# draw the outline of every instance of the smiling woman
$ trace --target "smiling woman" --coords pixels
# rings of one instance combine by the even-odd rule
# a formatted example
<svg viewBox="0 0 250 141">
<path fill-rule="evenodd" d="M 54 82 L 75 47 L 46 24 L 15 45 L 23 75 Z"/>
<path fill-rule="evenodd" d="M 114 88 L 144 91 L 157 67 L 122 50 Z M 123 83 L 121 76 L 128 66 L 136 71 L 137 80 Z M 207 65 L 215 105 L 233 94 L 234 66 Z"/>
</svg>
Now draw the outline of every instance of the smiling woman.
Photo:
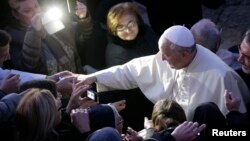
<svg viewBox="0 0 250 141">
<path fill-rule="evenodd" d="M 115 65 L 119 65 L 127 62 L 135 58 L 148 55 L 155 54 L 158 50 L 157 40 L 157 36 L 153 33 L 152 29 L 145 24 L 139 12 L 137 5 L 131 2 L 123 2 L 125 3 L 120 3 L 113 6 L 109 11 L 107 16 L 107 20 L 108 38 L 109 43 L 108 43 L 106 51 L 106 63 L 108 67 Z"/>
</svg>

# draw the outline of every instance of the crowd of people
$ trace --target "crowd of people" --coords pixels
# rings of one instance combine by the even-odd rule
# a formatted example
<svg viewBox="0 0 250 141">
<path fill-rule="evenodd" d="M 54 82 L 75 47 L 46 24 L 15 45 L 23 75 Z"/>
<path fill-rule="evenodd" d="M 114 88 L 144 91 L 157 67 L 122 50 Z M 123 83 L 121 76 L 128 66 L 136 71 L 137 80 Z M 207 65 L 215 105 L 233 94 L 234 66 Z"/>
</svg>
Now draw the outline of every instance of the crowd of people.
<svg viewBox="0 0 250 141">
<path fill-rule="evenodd" d="M 8 19 L 5 26 L 1 26 L 0 35 L 0 131 L 4 138 L 11 141 L 67 141 L 71 140 L 79 141 L 176 141 L 209 140 L 213 139 L 212 133 L 214 129 L 226 131 L 240 131 L 248 134 L 250 118 L 249 112 L 250 108 L 250 30 L 246 31 L 238 48 L 238 52 L 233 52 L 229 50 L 220 48 L 221 37 L 220 31 L 215 22 L 209 19 L 203 19 L 199 16 L 188 21 L 189 14 L 171 16 L 152 16 L 152 10 L 148 3 L 142 1 L 126 0 L 105 1 L 85 0 L 77 0 L 72 11 L 66 10 L 62 22 L 64 26 L 61 30 L 51 34 L 48 27 L 44 24 L 45 8 L 44 1 L 36 0 L 7 0 L 9 8 Z M 199 9 L 201 5 L 216 7 L 222 4 L 224 0 L 208 3 L 208 1 L 192 1 Z M 156 25 L 161 23 L 158 18 L 168 19 L 167 23 L 163 22 L 157 29 Z M 94 98 L 87 94 L 89 90 L 94 91 Z M 57 5 L 65 5 L 64 1 L 55 1 Z M 154 1 L 153 3 L 159 7 L 160 2 Z"/>
</svg>

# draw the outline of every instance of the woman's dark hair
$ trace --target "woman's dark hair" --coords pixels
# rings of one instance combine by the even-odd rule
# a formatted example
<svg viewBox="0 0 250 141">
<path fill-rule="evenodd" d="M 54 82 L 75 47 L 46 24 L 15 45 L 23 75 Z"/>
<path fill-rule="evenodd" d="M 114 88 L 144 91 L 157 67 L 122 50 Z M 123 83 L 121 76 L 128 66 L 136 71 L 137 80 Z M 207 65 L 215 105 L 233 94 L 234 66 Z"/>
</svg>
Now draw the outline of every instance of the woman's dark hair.
<svg viewBox="0 0 250 141">
<path fill-rule="evenodd" d="M 44 79 L 40 79 L 38 80 L 34 80 L 28 81 L 24 83 L 20 86 L 20 92 L 24 91 L 30 88 L 36 88 L 49 90 L 56 99 L 57 97 L 57 92 L 56 83 L 52 80 Z"/>
<path fill-rule="evenodd" d="M 11 37 L 6 31 L 0 30 L 0 47 L 2 47 L 6 45 L 11 42 Z"/>
</svg>

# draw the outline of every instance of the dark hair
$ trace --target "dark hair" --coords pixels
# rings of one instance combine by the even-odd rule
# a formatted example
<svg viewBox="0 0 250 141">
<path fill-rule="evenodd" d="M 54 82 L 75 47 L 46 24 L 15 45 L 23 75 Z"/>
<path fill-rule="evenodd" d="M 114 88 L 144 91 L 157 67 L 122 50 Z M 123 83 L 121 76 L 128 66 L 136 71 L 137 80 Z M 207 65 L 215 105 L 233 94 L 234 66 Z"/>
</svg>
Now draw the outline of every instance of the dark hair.
<svg viewBox="0 0 250 141">
<path fill-rule="evenodd" d="M 57 97 L 57 90 L 55 82 L 52 80 L 44 79 L 40 79 L 38 80 L 34 80 L 28 81 L 24 83 L 20 86 L 20 92 L 24 91 L 30 88 L 36 88 L 49 90 L 56 99 Z"/>
<path fill-rule="evenodd" d="M 10 42 L 11 42 L 11 37 L 6 31 L 2 30 L 0 30 L 0 47 L 2 47 L 6 45 Z"/>
<path fill-rule="evenodd" d="M 111 107 L 107 105 L 103 104 L 99 104 L 99 105 L 94 106 L 88 109 L 89 111 L 89 117 L 91 122 L 90 123 L 91 130 L 94 131 L 100 129 L 104 127 L 111 127 L 115 128 L 115 116 L 113 111 Z"/>
</svg>

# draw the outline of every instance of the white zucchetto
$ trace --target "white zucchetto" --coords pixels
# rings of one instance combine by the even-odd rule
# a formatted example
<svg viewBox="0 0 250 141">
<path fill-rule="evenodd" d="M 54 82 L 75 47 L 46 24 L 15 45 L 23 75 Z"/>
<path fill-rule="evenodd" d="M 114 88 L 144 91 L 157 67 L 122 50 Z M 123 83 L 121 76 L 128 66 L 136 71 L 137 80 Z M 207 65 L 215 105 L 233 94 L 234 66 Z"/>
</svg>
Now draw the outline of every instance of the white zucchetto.
<svg viewBox="0 0 250 141">
<path fill-rule="evenodd" d="M 193 35 L 189 29 L 183 26 L 179 25 L 175 25 L 175 26 L 170 27 L 164 31 L 164 32 L 161 36 L 159 40 L 159 48 L 162 45 L 163 41 L 167 39 L 174 44 L 175 44 L 182 47 L 192 47 L 194 44 L 195 43 Z"/>
</svg>

